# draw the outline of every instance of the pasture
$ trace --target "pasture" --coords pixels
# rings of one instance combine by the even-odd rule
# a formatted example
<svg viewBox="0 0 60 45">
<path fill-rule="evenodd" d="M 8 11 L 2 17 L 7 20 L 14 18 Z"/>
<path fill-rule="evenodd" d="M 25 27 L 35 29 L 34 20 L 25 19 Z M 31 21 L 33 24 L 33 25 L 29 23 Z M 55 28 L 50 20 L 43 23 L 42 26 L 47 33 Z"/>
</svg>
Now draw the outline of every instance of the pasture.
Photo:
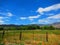
<svg viewBox="0 0 60 45">
<path fill-rule="evenodd" d="M 13 30 L 9 31 L 11 30 L 6 30 L 4 34 L 4 37 L 3 35 L 3 31 L 0 31 L 0 43 L 2 44 L 3 43 L 5 45 L 60 45 L 60 30 Z"/>
</svg>

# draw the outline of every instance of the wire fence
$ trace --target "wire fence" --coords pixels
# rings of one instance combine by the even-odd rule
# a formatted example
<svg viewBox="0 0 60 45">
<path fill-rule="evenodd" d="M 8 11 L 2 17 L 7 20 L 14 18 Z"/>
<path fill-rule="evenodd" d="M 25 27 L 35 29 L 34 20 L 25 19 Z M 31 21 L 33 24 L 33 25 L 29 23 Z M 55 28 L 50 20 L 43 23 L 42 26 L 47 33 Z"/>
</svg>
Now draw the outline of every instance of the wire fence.
<svg viewBox="0 0 60 45">
<path fill-rule="evenodd" d="M 3 45 L 59 45 L 60 43 L 60 39 L 59 41 L 60 37 L 59 38 L 60 34 L 57 38 L 56 36 L 58 35 L 53 34 L 49 34 L 49 32 L 45 32 L 44 34 L 42 33 L 37 33 L 40 31 L 35 31 L 37 32 L 33 31 L 29 32 L 28 30 L 27 32 L 25 31 L 26 32 L 20 31 L 0 31 L 0 44 Z"/>
</svg>

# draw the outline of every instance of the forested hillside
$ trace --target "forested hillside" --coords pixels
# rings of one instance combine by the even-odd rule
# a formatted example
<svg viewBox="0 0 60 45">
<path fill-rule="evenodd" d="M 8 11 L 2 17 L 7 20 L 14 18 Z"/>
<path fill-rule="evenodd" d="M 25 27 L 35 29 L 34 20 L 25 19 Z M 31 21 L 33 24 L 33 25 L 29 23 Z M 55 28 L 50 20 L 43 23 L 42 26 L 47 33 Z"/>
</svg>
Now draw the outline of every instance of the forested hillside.
<svg viewBox="0 0 60 45">
<path fill-rule="evenodd" d="M 38 29 L 45 30 L 49 29 L 50 30 L 60 29 L 60 28 L 55 27 L 58 25 L 54 26 L 56 25 L 47 25 L 41 26 L 36 24 L 32 24 L 30 25 L 0 25 L 0 30 L 33 30 Z M 60 27 L 59 25 L 58 27 Z"/>
</svg>

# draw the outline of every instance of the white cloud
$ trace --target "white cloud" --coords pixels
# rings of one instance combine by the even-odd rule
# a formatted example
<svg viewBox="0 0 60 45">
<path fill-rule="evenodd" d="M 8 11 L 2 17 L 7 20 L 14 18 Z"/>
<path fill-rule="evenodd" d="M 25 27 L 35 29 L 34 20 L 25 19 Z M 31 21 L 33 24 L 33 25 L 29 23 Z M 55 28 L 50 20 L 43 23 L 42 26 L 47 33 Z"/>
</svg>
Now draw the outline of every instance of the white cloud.
<svg viewBox="0 0 60 45">
<path fill-rule="evenodd" d="M 45 24 L 56 22 L 60 22 L 60 14 L 56 14 L 56 15 L 48 17 L 43 19 L 39 19 L 38 22 L 41 23 L 47 23 Z"/>
<path fill-rule="evenodd" d="M 13 14 L 9 12 L 8 11 L 7 16 L 9 16 L 9 17 L 13 16 Z"/>
<path fill-rule="evenodd" d="M 34 16 L 29 16 L 28 19 L 32 21 L 35 19 L 39 18 L 40 16 L 41 15 L 38 15 Z"/>
<path fill-rule="evenodd" d="M 0 19 L 3 19 L 5 17 L 0 16 Z"/>
<path fill-rule="evenodd" d="M 0 24 L 3 24 L 5 22 L 2 20 L 0 20 Z"/>
<path fill-rule="evenodd" d="M 28 18 L 25 17 L 20 17 L 20 19 L 24 20 Z"/>
<path fill-rule="evenodd" d="M 40 15 L 35 15 L 37 16 L 31 16 L 25 17 L 21 17 L 19 18 L 23 20 L 28 19 L 32 21 L 35 19 L 36 19 L 40 17 Z"/>
<path fill-rule="evenodd" d="M 60 4 L 56 4 L 45 8 L 39 7 L 41 8 L 38 8 L 37 12 L 40 12 L 38 13 L 43 14 L 43 12 L 47 12 L 52 10 L 56 10 L 60 9 Z"/>
<path fill-rule="evenodd" d="M 12 17 L 14 15 L 10 12 L 0 12 L 0 16 L 1 15 L 9 17 Z"/>
<path fill-rule="evenodd" d="M 8 17 L 0 16 L 0 20 L 3 19 L 8 19 Z"/>
<path fill-rule="evenodd" d="M 45 19 L 41 19 L 37 21 L 42 24 L 47 24 L 51 22 L 49 22 L 50 20 Z"/>
<path fill-rule="evenodd" d="M 7 17 L 0 16 L 0 25 L 3 24 L 5 24 L 6 21 L 10 21 L 7 19 L 6 20 Z"/>
<path fill-rule="evenodd" d="M 38 8 L 37 12 L 38 12 L 42 14 L 43 14 L 44 8 L 40 8 L 42 7 Z"/>
<path fill-rule="evenodd" d="M 0 24 L 4 24 L 5 22 L 11 20 L 9 18 L 13 16 L 14 15 L 10 12 L 0 12 L 0 16 L 1 14 L 0 19 Z"/>
<path fill-rule="evenodd" d="M 60 19 L 60 14 L 59 14 L 52 16 L 48 17 L 48 19 Z"/>
<path fill-rule="evenodd" d="M 40 19 L 38 20 L 39 23 L 45 23 L 45 24 L 48 24 L 48 23 L 58 22 L 58 21 L 60 22 L 60 13 L 59 14 L 54 14 L 54 13 L 48 13 L 50 11 L 54 10 L 55 12 L 56 10 L 60 9 L 60 4 L 56 4 L 45 8 L 38 8 L 37 12 L 39 12 L 40 14 L 44 14 L 44 12 L 46 12 L 45 15 L 48 15 L 49 17 L 43 19 Z M 49 16 L 50 15 L 50 16 Z"/>
<path fill-rule="evenodd" d="M 39 15 L 35 16 L 30 16 L 27 18 L 31 19 L 38 18 L 41 16 Z"/>
</svg>

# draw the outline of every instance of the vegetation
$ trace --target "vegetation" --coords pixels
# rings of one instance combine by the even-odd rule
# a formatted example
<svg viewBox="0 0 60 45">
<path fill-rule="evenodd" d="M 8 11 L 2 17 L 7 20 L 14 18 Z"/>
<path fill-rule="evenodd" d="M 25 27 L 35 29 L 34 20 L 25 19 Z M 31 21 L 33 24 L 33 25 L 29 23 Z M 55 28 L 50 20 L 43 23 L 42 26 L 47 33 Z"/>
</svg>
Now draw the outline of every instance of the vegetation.
<svg viewBox="0 0 60 45">
<path fill-rule="evenodd" d="M 47 26 L 49 25 L 42 26 L 38 25 L 33 24 L 35 25 L 31 24 L 33 25 L 0 25 L 0 30 L 34 30 L 38 29 L 45 30 L 59 30 L 51 25 Z"/>
<path fill-rule="evenodd" d="M 59 45 L 60 43 L 60 29 L 56 28 L 51 25 L 47 26 L 49 25 L 39 26 L 41 25 L 0 25 L 0 41 L 1 45 L 4 45 L 2 44 L 7 45 L 7 44 L 10 45 Z"/>
<path fill-rule="evenodd" d="M 59 45 L 60 43 L 60 30 L 13 30 L 9 31 L 11 30 L 6 30 L 4 35 L 3 40 L 4 44 L 16 45 L 20 45 L 18 44 L 23 45 Z M 4 34 L 3 33 L 3 31 L 0 31 L 1 34 L 0 35 Z M 1 36 L 0 38 L 1 40 Z M 2 40 L 1 41 L 2 43 Z"/>
</svg>

